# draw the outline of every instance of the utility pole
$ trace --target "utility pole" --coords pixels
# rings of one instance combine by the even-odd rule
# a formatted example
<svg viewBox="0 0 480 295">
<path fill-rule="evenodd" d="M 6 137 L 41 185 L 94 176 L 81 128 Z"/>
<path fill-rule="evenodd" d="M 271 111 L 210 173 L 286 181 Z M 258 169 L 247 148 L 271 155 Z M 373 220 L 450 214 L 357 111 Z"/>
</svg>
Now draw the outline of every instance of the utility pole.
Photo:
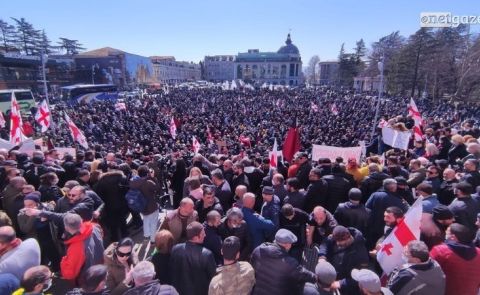
<svg viewBox="0 0 480 295">
<path fill-rule="evenodd" d="M 92 84 L 93 85 L 95 85 L 94 77 L 95 73 L 95 69 L 98 69 L 99 68 L 98 64 L 93 64 L 91 68 Z"/>
<path fill-rule="evenodd" d="M 380 103 L 381 101 L 384 88 L 384 54 L 383 52 L 381 60 L 378 64 L 378 68 L 380 72 L 380 85 L 379 90 L 376 107 L 374 120 L 372 128 L 370 140 L 372 140 L 377 126 L 377 122 L 379 114 Z"/>
<path fill-rule="evenodd" d="M 49 100 L 47 84 L 46 71 L 46 67 L 45 67 L 48 60 L 48 55 L 43 51 L 42 50 L 41 57 L 42 72 L 43 78 L 43 82 L 44 92 L 46 99 L 48 106 L 49 104 Z"/>
</svg>

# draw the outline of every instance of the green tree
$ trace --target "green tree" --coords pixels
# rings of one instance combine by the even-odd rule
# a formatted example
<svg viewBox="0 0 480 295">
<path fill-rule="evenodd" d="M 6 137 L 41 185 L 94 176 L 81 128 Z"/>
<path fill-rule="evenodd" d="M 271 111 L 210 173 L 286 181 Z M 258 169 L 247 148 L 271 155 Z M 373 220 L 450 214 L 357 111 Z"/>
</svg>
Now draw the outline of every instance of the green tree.
<svg viewBox="0 0 480 295">
<path fill-rule="evenodd" d="M 6 52 L 13 51 L 17 51 L 17 49 L 15 45 L 15 27 L 12 25 L 0 19 L 0 36 L 1 48 Z"/>
<path fill-rule="evenodd" d="M 65 51 L 66 55 L 74 55 L 85 49 L 78 41 L 79 40 L 67 39 L 69 38 L 59 37 L 60 41 L 56 43 L 60 44 L 59 45 L 59 48 L 63 49 Z"/>
<path fill-rule="evenodd" d="M 41 35 L 40 31 L 35 29 L 32 24 L 28 22 L 23 18 L 20 19 L 12 18 L 14 20 L 16 29 L 15 42 L 20 49 L 27 55 L 32 55 L 37 54 L 39 50 L 37 46 L 40 39 L 41 39 Z"/>
</svg>

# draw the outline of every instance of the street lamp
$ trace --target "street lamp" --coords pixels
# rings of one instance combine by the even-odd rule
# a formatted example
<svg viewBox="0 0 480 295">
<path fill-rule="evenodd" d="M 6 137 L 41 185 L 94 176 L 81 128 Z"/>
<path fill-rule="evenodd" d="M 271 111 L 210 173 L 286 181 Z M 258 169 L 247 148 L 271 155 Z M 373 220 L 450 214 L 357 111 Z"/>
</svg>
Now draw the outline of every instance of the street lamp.
<svg viewBox="0 0 480 295">
<path fill-rule="evenodd" d="M 91 69 L 92 73 L 91 71 L 92 79 L 92 85 L 96 84 L 95 83 L 94 78 L 95 73 L 95 69 L 99 69 L 99 65 L 97 64 L 93 64 Z"/>
<path fill-rule="evenodd" d="M 378 62 L 378 68 L 380 72 L 380 80 L 379 93 L 378 95 L 376 107 L 374 120 L 372 128 L 370 140 L 372 140 L 376 130 L 378 117 L 379 113 L 380 103 L 381 102 L 384 85 L 384 55 L 383 53 L 380 62 Z"/>
<path fill-rule="evenodd" d="M 46 67 L 45 67 L 48 60 L 48 55 L 44 52 L 42 52 L 41 57 L 41 61 L 43 78 L 43 82 L 44 92 L 46 99 L 48 105 L 49 105 L 49 101 L 47 84 L 46 73 Z"/>
</svg>

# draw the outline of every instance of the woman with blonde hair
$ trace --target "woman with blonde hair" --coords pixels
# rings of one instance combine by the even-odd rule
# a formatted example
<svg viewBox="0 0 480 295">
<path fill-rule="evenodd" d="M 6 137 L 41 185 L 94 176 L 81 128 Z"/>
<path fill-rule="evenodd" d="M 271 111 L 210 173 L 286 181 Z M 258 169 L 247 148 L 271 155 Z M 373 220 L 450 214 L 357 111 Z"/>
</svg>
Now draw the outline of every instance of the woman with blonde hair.
<svg viewBox="0 0 480 295">
<path fill-rule="evenodd" d="M 468 155 L 465 144 L 464 143 L 464 139 L 461 135 L 457 134 L 456 134 L 451 137 L 451 141 L 452 145 L 448 152 L 448 160 L 450 165 L 456 165 L 456 161 L 463 158 Z"/>
<path fill-rule="evenodd" d="M 425 147 L 425 149 L 426 153 L 425 153 L 424 157 L 428 159 L 430 163 L 434 163 L 437 158 L 439 154 L 439 151 L 436 145 L 432 143 L 427 143 Z"/>
<path fill-rule="evenodd" d="M 186 178 L 184 182 L 183 191 L 183 197 L 189 197 L 191 188 L 190 189 L 190 184 L 191 180 L 196 179 L 200 180 L 200 184 L 203 184 L 212 185 L 212 183 L 208 176 L 204 175 L 203 174 L 201 170 L 197 167 L 192 167 L 189 173 L 189 177 Z"/>
</svg>

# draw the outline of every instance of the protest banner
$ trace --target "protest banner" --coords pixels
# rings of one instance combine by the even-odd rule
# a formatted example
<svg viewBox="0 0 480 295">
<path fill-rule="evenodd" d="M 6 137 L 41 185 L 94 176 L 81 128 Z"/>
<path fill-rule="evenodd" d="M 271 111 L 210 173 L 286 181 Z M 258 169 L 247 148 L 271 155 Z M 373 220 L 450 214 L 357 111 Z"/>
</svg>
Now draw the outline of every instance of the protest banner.
<svg viewBox="0 0 480 295">
<path fill-rule="evenodd" d="M 312 152 L 312 161 L 316 161 L 321 158 L 328 158 L 333 161 L 338 157 L 342 157 L 345 161 L 351 158 L 355 158 L 359 163 L 362 151 L 362 146 L 354 147 L 338 147 L 322 145 L 313 145 Z"/>
</svg>

